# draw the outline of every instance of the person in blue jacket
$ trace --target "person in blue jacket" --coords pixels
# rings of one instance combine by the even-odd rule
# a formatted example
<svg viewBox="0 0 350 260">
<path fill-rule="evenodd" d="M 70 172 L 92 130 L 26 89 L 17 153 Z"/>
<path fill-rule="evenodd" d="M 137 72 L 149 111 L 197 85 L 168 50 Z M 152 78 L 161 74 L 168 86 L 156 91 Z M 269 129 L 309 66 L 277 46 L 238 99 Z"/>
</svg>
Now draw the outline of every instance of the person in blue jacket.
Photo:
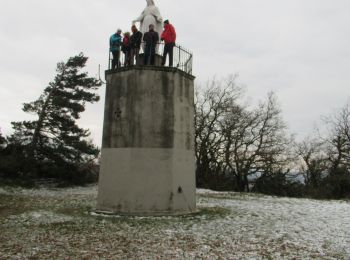
<svg viewBox="0 0 350 260">
<path fill-rule="evenodd" d="M 118 68 L 121 66 L 120 61 L 120 57 L 122 41 L 122 35 L 121 37 L 122 30 L 118 28 L 117 32 L 110 37 L 110 52 L 111 52 L 113 56 L 112 63 L 112 69 Z"/>
</svg>

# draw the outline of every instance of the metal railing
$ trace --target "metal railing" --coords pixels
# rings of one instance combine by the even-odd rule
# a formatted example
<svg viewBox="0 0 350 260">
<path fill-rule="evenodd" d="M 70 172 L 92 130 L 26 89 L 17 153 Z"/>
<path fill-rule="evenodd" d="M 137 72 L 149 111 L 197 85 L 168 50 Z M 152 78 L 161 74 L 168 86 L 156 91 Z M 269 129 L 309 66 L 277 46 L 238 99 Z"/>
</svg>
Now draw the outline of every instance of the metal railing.
<svg viewBox="0 0 350 260">
<path fill-rule="evenodd" d="M 175 45 L 173 51 L 173 67 L 185 72 L 189 74 L 192 74 L 193 54 L 189 51 L 179 45 Z M 119 62 L 116 68 L 126 67 L 135 65 L 140 66 L 144 66 L 144 43 L 142 43 L 139 54 L 136 58 L 128 64 L 126 62 L 126 56 L 121 50 L 120 55 Z M 158 43 L 156 47 L 155 58 L 155 62 L 154 66 L 161 66 L 161 62 L 163 55 L 164 47 L 164 43 Z M 112 69 L 112 62 L 113 58 L 111 52 L 109 52 L 109 56 L 108 69 Z M 165 66 L 168 66 L 169 62 L 169 56 L 166 57 L 166 62 Z"/>
</svg>

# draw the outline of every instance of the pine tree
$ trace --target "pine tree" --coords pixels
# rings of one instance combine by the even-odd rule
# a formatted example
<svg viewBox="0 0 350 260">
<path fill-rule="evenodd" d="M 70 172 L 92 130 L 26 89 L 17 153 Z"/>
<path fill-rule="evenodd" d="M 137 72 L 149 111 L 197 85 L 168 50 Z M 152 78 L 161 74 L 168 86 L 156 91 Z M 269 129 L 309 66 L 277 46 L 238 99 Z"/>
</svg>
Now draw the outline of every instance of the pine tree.
<svg viewBox="0 0 350 260">
<path fill-rule="evenodd" d="M 60 62 L 57 66 L 57 74 L 54 80 L 45 88 L 43 93 L 36 101 L 24 104 L 23 111 L 37 116 L 36 120 L 31 121 L 13 122 L 14 133 L 10 139 L 11 143 L 21 146 L 29 162 L 27 170 L 33 174 L 40 173 L 44 165 L 50 165 L 51 168 L 75 171 L 81 165 L 96 158 L 99 152 L 97 147 L 87 140 L 90 134 L 88 130 L 79 127 L 76 121 L 80 118 L 80 114 L 85 111 L 85 104 L 97 102 L 99 98 L 98 94 L 95 92 L 101 85 L 100 81 L 95 78 L 89 77 L 87 73 L 81 71 L 85 66 L 88 59 L 81 52 L 79 55 L 69 58 L 67 62 Z"/>
<path fill-rule="evenodd" d="M 1 130 L 0 128 L 0 152 L 3 148 L 4 150 L 5 144 L 6 146 L 6 141 L 5 137 L 3 137 Z"/>
</svg>

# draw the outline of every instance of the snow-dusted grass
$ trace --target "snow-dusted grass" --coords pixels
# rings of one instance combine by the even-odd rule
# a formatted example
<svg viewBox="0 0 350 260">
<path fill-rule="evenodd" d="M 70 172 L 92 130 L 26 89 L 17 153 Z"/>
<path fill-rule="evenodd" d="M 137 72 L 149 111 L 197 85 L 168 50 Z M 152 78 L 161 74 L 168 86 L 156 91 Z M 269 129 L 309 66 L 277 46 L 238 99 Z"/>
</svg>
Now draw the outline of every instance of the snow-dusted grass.
<svg viewBox="0 0 350 260">
<path fill-rule="evenodd" d="M 194 215 L 170 217 L 104 217 L 91 213 L 95 206 L 97 190 L 96 186 L 82 188 L 29 190 L 25 189 L 0 188 L 0 259 L 21 259 L 25 258 L 38 259 L 94 259 L 98 258 L 113 259 L 272 259 L 350 259 L 350 203 L 343 201 L 321 201 L 302 199 L 279 198 L 260 195 L 197 190 L 197 204 L 200 212 Z"/>
</svg>

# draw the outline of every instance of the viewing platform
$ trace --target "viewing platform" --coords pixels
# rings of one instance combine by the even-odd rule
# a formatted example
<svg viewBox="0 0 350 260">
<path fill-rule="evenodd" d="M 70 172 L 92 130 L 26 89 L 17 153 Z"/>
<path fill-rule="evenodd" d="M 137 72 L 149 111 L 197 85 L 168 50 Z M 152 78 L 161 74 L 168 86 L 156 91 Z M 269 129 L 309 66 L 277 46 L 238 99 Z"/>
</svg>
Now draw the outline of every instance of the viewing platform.
<svg viewBox="0 0 350 260">
<path fill-rule="evenodd" d="M 121 71 L 131 69 L 129 68 L 143 69 L 139 67 L 147 67 L 148 69 L 152 69 L 152 67 L 156 67 L 154 69 L 160 70 L 169 71 L 176 69 L 189 75 L 192 76 L 193 56 L 192 52 L 191 52 L 180 45 L 175 45 L 173 51 L 173 66 L 169 67 L 168 64 L 167 66 L 169 57 L 167 57 L 167 62 L 164 67 L 161 65 L 162 57 L 163 57 L 164 43 L 158 43 L 156 48 L 155 59 L 155 65 L 144 65 L 144 48 L 142 47 L 145 43 L 142 43 L 138 57 L 133 61 L 133 65 L 125 65 L 125 56 L 123 52 L 121 52 L 120 57 L 120 64 L 114 69 L 112 69 L 112 57 L 110 52 L 109 56 L 108 65 L 108 70 L 106 71 L 106 75 L 112 73 L 116 71 Z"/>
</svg>

